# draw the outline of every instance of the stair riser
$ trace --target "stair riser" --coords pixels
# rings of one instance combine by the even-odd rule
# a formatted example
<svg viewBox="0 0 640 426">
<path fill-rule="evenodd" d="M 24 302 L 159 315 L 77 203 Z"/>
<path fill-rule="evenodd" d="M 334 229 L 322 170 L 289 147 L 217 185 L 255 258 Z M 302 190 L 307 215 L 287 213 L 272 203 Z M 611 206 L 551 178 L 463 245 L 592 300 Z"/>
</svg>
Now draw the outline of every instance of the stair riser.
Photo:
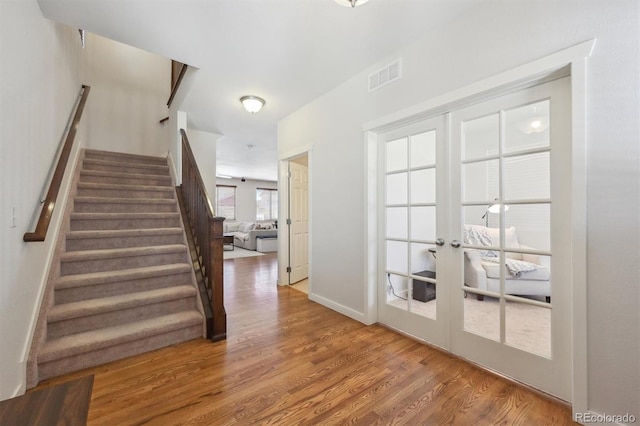
<svg viewBox="0 0 640 426">
<path fill-rule="evenodd" d="M 169 166 L 157 166 L 147 167 L 137 166 L 133 164 L 129 165 L 123 164 L 108 164 L 94 163 L 85 161 L 83 164 L 83 170 L 91 170 L 120 173 L 139 174 L 162 175 L 169 175 Z"/>
<path fill-rule="evenodd" d="M 187 262 L 186 250 L 183 252 L 155 254 L 140 256 L 132 256 L 108 259 L 102 259 L 79 261 L 70 262 L 66 261 L 61 262 L 61 276 L 88 273 L 120 270 L 134 268 L 154 266 Z"/>
<path fill-rule="evenodd" d="M 76 201 L 74 203 L 74 212 L 81 213 L 150 213 L 173 212 L 177 212 L 177 207 L 175 203 L 167 204 L 147 203 L 143 202 L 135 203 L 126 203 L 108 202 L 102 203 Z"/>
<path fill-rule="evenodd" d="M 182 226 L 178 217 L 174 217 L 172 218 L 156 218 L 134 219 L 104 219 L 98 220 L 86 219 L 71 219 L 71 231 L 90 230 L 114 230 L 137 229 L 165 228 L 170 227 L 175 227 Z"/>
<path fill-rule="evenodd" d="M 128 280 L 103 283 L 86 286 L 56 289 L 54 294 L 55 304 L 60 304 L 69 303 L 98 298 L 121 295 L 150 290 L 165 288 L 177 285 L 187 284 L 191 282 L 191 272 L 181 273 Z"/>
<path fill-rule="evenodd" d="M 39 380 L 42 380 L 102 364 L 179 343 L 194 339 L 202 336 L 202 325 L 199 324 L 157 335 L 92 351 L 73 356 L 39 364 L 38 369 Z"/>
<path fill-rule="evenodd" d="M 167 161 L 165 158 L 155 157 L 151 157 L 131 155 L 120 155 L 116 153 L 85 151 L 84 159 L 93 159 L 103 161 L 107 161 L 127 163 L 142 164 L 167 165 Z"/>
<path fill-rule="evenodd" d="M 195 296 L 156 303 L 92 315 L 88 315 L 82 317 L 49 323 L 47 327 L 47 335 L 49 339 L 55 338 L 92 330 L 124 324 L 131 322 L 154 318 L 164 315 L 176 313 L 187 310 L 194 310 L 196 301 Z"/>
<path fill-rule="evenodd" d="M 66 244 L 66 250 L 69 252 L 76 251 L 89 250 L 110 249 L 136 247 L 144 247 L 158 245 L 184 244 L 184 240 L 182 234 L 167 234 L 165 235 L 138 236 L 107 238 L 94 238 L 72 239 L 67 239 Z"/>
<path fill-rule="evenodd" d="M 153 190 L 135 189 L 129 190 L 105 188 L 87 188 L 79 187 L 77 191 L 77 196 L 84 197 L 94 197 L 117 198 L 141 198 L 164 199 L 173 199 L 174 195 L 173 191 L 161 190 Z"/>
<path fill-rule="evenodd" d="M 139 185 L 160 186 L 171 186 L 172 182 L 170 177 L 154 178 L 151 177 L 147 178 L 138 178 L 102 176 L 85 175 L 81 173 L 80 181 L 83 182 L 97 183 L 112 184 Z"/>
</svg>

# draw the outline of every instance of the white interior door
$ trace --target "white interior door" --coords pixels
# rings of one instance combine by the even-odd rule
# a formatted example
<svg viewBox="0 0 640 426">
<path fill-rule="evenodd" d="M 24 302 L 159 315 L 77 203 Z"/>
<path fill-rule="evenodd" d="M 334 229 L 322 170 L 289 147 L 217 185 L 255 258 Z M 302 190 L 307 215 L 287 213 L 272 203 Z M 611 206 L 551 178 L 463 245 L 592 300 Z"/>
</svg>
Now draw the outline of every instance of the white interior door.
<svg viewBox="0 0 640 426">
<path fill-rule="evenodd" d="M 441 246 L 447 231 L 446 209 L 448 196 L 447 187 L 446 153 L 444 117 L 441 116 L 379 135 L 379 187 L 384 189 L 379 205 L 381 243 L 379 253 L 379 275 L 381 279 L 379 290 L 379 317 L 382 322 L 440 346 L 447 347 L 448 296 L 445 261 L 440 255 Z"/>
<path fill-rule="evenodd" d="M 379 205 L 379 321 L 437 345 L 465 358 L 569 401 L 571 396 L 571 154 L 569 77 L 460 109 L 378 135 L 378 185 L 381 189 Z M 421 292 L 435 287 L 435 300 Z"/>
<path fill-rule="evenodd" d="M 290 240 L 290 264 L 291 270 L 289 283 L 292 284 L 300 281 L 308 277 L 309 265 L 309 213 L 308 190 L 308 166 L 294 162 L 289 162 L 290 180 L 290 194 L 289 198 L 290 206 L 290 218 L 291 222 L 289 234 Z"/>
</svg>

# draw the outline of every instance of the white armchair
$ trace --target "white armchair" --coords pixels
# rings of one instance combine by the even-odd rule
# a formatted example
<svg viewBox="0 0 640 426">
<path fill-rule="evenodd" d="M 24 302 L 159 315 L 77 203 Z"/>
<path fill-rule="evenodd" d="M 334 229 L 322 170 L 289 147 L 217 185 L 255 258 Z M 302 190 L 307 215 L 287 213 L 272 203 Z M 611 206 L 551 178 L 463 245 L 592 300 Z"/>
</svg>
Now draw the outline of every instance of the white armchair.
<svg viewBox="0 0 640 426">
<path fill-rule="evenodd" d="M 520 272 L 516 277 L 505 268 L 505 293 L 513 295 L 545 296 L 547 301 L 550 301 L 551 292 L 550 283 L 550 257 L 530 254 L 507 253 L 508 258 L 529 262 L 536 265 L 534 270 Z M 472 249 L 466 249 L 464 253 L 464 281 L 467 286 L 493 292 L 500 293 L 500 264 L 483 259 L 481 254 L 482 250 Z M 532 249 L 519 243 L 515 227 L 510 227 L 505 229 L 505 241 L 507 248 L 519 248 Z M 465 225 L 465 228 L 472 226 L 489 236 L 492 242 L 491 246 L 499 246 L 499 229 L 489 228 L 473 225 Z M 478 300 L 483 300 L 483 295 L 477 295 Z"/>
</svg>

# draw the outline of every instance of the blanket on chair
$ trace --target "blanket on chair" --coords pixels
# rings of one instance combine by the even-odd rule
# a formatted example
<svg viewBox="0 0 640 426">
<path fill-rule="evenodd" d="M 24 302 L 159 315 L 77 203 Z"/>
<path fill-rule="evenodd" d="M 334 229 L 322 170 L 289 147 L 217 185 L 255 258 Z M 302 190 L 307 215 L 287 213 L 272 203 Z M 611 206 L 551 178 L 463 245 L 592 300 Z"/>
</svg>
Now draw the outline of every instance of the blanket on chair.
<svg viewBox="0 0 640 426">
<path fill-rule="evenodd" d="M 511 275 L 516 278 L 520 278 L 521 274 L 524 272 L 532 271 L 537 269 L 537 265 L 530 262 L 509 258 L 505 258 L 505 266 Z M 500 263 L 500 259 L 498 257 L 482 256 L 481 260 L 496 263 Z"/>
<path fill-rule="evenodd" d="M 465 243 L 475 245 L 486 246 L 488 247 L 493 245 L 492 240 L 487 228 L 483 226 L 471 225 L 464 225 L 464 239 Z M 537 265 L 533 263 L 525 261 L 509 258 L 505 258 L 505 266 L 511 275 L 519 279 L 521 275 L 524 272 L 532 271 L 537 269 Z M 481 260 L 496 263 L 500 263 L 500 260 L 498 251 L 492 250 L 480 250 Z"/>
</svg>

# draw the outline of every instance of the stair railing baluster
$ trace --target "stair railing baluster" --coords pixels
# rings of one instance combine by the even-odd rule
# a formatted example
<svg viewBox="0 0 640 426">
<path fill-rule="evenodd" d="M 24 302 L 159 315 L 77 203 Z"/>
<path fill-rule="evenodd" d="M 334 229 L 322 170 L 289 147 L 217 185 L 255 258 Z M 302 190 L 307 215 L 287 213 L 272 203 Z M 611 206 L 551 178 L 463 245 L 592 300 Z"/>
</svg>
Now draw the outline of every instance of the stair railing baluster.
<svg viewBox="0 0 640 426">
<path fill-rule="evenodd" d="M 211 201 L 208 196 L 185 130 L 181 128 L 182 144 L 182 184 L 180 188 L 184 201 L 184 206 L 193 237 L 200 270 L 203 275 L 207 288 L 206 294 L 210 295 L 210 299 L 202 302 L 209 304 L 213 317 L 207 320 L 207 337 L 213 341 L 226 339 L 226 312 L 224 306 L 223 273 L 223 218 L 215 216 Z"/>
</svg>

